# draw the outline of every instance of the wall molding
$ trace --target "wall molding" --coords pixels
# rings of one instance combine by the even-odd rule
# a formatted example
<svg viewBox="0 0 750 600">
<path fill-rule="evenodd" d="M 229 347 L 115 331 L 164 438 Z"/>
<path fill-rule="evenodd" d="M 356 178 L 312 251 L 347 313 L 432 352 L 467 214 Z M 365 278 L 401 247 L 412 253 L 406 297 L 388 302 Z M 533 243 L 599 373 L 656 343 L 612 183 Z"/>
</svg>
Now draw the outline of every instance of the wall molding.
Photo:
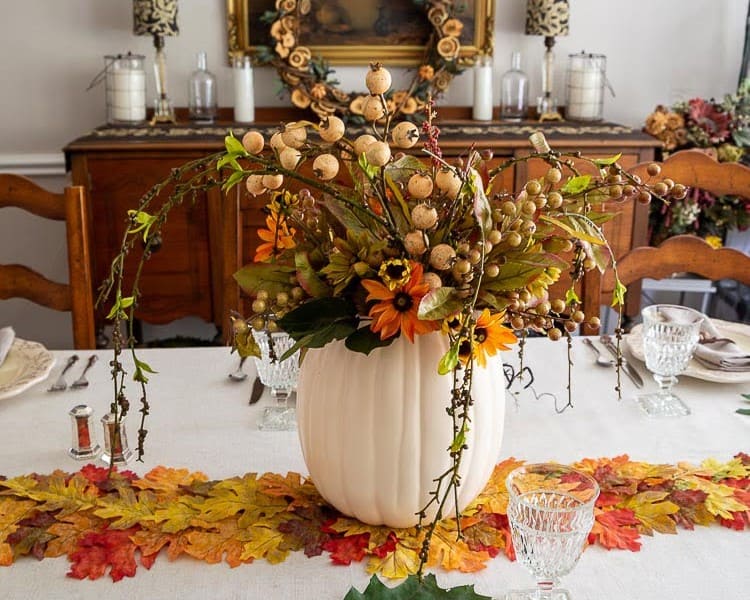
<svg viewBox="0 0 750 600">
<path fill-rule="evenodd" d="M 0 173 L 12 173 L 31 177 L 38 176 L 66 176 L 64 156 L 62 152 L 54 153 L 0 153 Z"/>
</svg>

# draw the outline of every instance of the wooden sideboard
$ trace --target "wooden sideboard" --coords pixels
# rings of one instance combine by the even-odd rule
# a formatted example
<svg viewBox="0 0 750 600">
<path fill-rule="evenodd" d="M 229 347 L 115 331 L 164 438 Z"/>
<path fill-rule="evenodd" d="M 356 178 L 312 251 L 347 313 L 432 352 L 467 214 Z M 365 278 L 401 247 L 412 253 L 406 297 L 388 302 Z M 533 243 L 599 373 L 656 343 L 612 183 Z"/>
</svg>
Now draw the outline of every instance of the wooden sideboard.
<svg viewBox="0 0 750 600">
<path fill-rule="evenodd" d="M 207 126 L 185 122 L 157 127 L 101 127 L 71 142 L 64 148 L 67 169 L 71 171 L 73 184 L 88 187 L 92 220 L 92 263 L 93 280 L 96 287 L 108 276 L 111 262 L 120 246 L 126 224 L 127 210 L 136 207 L 142 195 L 153 185 L 165 179 L 172 169 L 189 161 L 222 150 L 225 133 L 231 129 L 238 138 L 249 128 L 259 129 L 269 136 L 277 129 L 280 122 L 295 120 L 300 114 L 277 109 L 258 109 L 256 114 L 259 121 L 249 126 L 223 121 Z M 147 263 L 142 275 L 142 298 L 136 315 L 147 323 L 162 324 L 187 316 L 196 316 L 221 328 L 224 318 L 222 242 L 222 198 L 217 188 L 171 211 L 163 232 L 164 244 Z M 559 151 L 581 150 L 587 156 L 602 157 L 622 153 L 621 162 L 626 168 L 653 159 L 657 141 L 641 132 L 612 123 L 577 124 L 570 122 L 539 123 L 531 121 L 513 124 L 499 122 L 479 123 L 463 117 L 466 109 L 441 110 L 440 141 L 444 156 L 461 156 L 473 144 L 477 150 L 489 149 L 493 151 L 492 165 L 531 152 L 528 136 L 534 131 L 543 130 L 552 148 Z M 626 201 L 611 207 L 622 214 L 604 227 L 617 257 L 634 246 L 647 244 L 647 207 Z M 250 197 L 242 191 L 244 257 L 249 260 L 258 242 L 254 229 L 264 221 L 260 210 L 265 200 Z M 494 189 L 518 190 L 529 178 L 542 175 L 546 166 L 541 161 L 518 164 L 503 172 Z M 597 310 L 601 299 L 586 293 L 585 283 L 580 291 L 587 311 Z M 99 307 L 96 317 L 98 326 L 102 326 L 106 308 Z M 125 272 L 133 272 L 136 259 L 132 255 Z M 602 297 L 612 291 L 602 289 Z"/>
</svg>

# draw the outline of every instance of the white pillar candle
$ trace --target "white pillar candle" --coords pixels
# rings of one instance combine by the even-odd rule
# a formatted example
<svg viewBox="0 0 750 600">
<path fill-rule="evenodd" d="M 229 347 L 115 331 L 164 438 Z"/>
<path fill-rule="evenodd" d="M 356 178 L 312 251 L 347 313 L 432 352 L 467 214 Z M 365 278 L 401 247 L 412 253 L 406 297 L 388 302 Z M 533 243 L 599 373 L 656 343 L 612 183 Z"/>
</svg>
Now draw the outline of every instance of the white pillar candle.
<svg viewBox="0 0 750 600">
<path fill-rule="evenodd" d="M 492 63 L 490 57 L 485 55 L 480 57 L 473 69 L 474 75 L 474 87 L 473 110 L 472 115 L 474 120 L 485 121 L 491 121 L 493 108 L 492 77 Z"/>
<path fill-rule="evenodd" d="M 145 96 L 145 72 L 133 59 L 123 57 L 123 59 L 116 58 L 109 66 L 106 76 L 106 98 L 109 122 L 129 122 L 133 123 L 142 121 L 146 119 Z"/>
<path fill-rule="evenodd" d="M 234 120 L 237 122 L 247 123 L 255 121 L 253 71 L 249 57 L 245 57 L 235 61 L 233 72 L 234 94 Z"/>
</svg>

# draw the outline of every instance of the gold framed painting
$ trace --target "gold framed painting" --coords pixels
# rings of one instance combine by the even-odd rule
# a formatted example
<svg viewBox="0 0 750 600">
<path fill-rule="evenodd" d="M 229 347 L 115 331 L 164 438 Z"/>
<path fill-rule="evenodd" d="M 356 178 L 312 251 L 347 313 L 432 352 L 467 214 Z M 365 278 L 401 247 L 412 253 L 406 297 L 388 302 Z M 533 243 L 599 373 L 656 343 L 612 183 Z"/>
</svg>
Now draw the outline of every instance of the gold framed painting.
<svg viewBox="0 0 750 600">
<path fill-rule="evenodd" d="M 342 0 L 227 0 L 227 24 L 229 61 L 238 56 L 254 55 L 259 46 L 273 46 L 266 15 L 278 14 L 279 7 L 296 10 L 299 3 L 305 9 L 300 11 L 299 43 L 309 48 L 314 56 L 321 56 L 330 63 L 336 65 L 367 65 L 376 55 L 381 62 L 394 66 L 414 66 L 424 59 L 424 52 L 433 28 L 420 0 L 357 0 L 353 2 Z M 459 63 L 467 65 L 473 63 L 478 55 L 492 53 L 494 17 L 494 0 L 458 0 L 453 2 L 453 11 L 463 24 L 461 33 Z"/>
</svg>

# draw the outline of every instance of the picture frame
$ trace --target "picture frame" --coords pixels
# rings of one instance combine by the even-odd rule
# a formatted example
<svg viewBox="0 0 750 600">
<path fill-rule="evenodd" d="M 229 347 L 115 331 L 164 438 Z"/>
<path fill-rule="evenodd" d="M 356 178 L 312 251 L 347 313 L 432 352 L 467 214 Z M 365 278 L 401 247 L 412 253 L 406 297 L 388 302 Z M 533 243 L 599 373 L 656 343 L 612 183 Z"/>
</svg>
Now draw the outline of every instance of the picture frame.
<svg viewBox="0 0 750 600">
<path fill-rule="evenodd" d="M 427 16 L 418 4 L 409 0 L 358 0 L 352 3 L 339 0 L 309 0 L 310 8 L 300 39 L 315 56 L 321 56 L 332 65 L 368 65 L 376 55 L 380 61 L 392 66 L 413 66 L 422 61 L 430 29 Z M 258 47 L 270 45 L 268 26 L 260 19 L 264 12 L 276 10 L 276 0 L 227 0 L 228 63 L 241 56 L 254 56 Z M 480 55 L 492 55 L 494 22 L 494 0 L 461 0 L 455 4 L 459 8 L 463 25 L 459 62 L 463 65 L 472 65 Z M 419 38 L 420 44 L 402 42 Z"/>
</svg>

